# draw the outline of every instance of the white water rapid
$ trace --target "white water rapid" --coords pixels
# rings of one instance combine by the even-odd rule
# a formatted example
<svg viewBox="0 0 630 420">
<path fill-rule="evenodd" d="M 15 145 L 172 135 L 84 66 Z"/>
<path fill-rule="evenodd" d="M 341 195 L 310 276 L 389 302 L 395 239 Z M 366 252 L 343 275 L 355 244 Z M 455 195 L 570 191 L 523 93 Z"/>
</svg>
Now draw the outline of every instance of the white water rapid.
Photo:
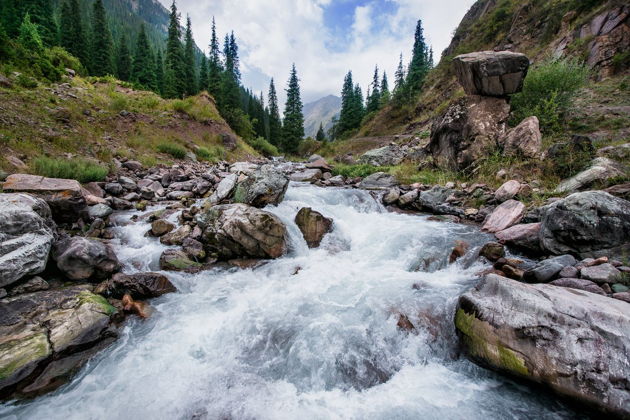
<svg viewBox="0 0 630 420">
<path fill-rule="evenodd" d="M 427 221 L 427 217 L 386 212 L 366 191 L 314 187 L 292 183 L 281 206 L 266 208 L 287 223 L 291 248 L 289 255 L 255 269 L 217 269 L 196 274 L 167 273 L 180 291 L 152 301 L 155 312 L 149 320 L 130 318 L 121 330 L 119 340 L 91 360 L 69 383 L 52 393 L 34 400 L 0 405 L 0 417 L 12 419 L 290 419 L 536 419 L 575 418 L 575 413 L 554 398 L 478 367 L 457 354 L 456 337 L 452 321 L 457 297 L 475 283 L 475 274 L 487 267 L 472 261 L 474 251 L 450 266 L 445 262 L 457 238 L 478 246 L 489 238 L 475 228 L 457 224 Z M 116 251 L 127 272 L 157 270 L 159 255 L 166 247 L 144 233 L 150 228 L 147 222 L 127 223 L 133 213 L 118 214 Z M 293 219 L 299 208 L 309 206 L 334 220 L 334 232 L 326 236 L 319 249 L 308 249 Z M 395 325 L 401 312 L 417 327 L 417 333 L 404 332 Z"/>
</svg>

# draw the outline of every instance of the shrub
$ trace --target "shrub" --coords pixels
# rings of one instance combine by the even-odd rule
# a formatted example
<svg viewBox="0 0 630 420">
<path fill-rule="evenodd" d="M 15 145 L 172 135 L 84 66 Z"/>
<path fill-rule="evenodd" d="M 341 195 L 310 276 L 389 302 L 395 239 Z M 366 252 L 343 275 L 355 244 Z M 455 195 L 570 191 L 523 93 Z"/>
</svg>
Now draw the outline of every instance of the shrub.
<svg viewBox="0 0 630 420">
<path fill-rule="evenodd" d="M 36 174 L 47 177 L 55 178 L 74 179 L 82 183 L 97 181 L 103 181 L 110 170 L 106 167 L 83 159 L 64 159 L 44 157 L 39 157 L 33 161 L 33 169 Z"/>
<path fill-rule="evenodd" d="M 583 64 L 571 59 L 559 59 L 545 62 L 531 70 L 524 81 L 523 92 L 513 95 L 511 102 L 513 112 L 510 124 L 515 125 L 527 117 L 535 115 L 539 119 L 541 130 L 545 135 L 561 130 L 565 115 L 571 106 L 574 95 L 586 82 L 588 75 L 588 70 Z"/>
<path fill-rule="evenodd" d="M 165 153 L 170 155 L 177 159 L 181 159 L 185 158 L 187 152 L 185 148 L 177 144 L 170 142 L 162 142 L 157 145 L 157 150 L 161 153 Z"/>
<path fill-rule="evenodd" d="M 309 137 L 300 142 L 297 151 L 298 155 L 302 157 L 307 157 L 317 152 L 321 147 L 322 143 L 313 139 Z"/>
<path fill-rule="evenodd" d="M 174 100 L 172 103 L 172 107 L 174 111 L 182 113 L 189 114 L 188 113 L 192 106 L 192 102 L 188 99 L 184 99 L 186 100 Z"/>
<path fill-rule="evenodd" d="M 268 157 L 274 156 L 278 156 L 280 153 L 277 148 L 262 137 L 257 137 L 257 138 L 248 142 L 253 148 L 262 154 Z"/>
<path fill-rule="evenodd" d="M 221 146 L 215 146 L 209 149 L 205 147 L 199 147 L 196 152 L 197 157 L 203 160 L 206 160 L 212 162 L 217 162 L 221 160 L 225 159 L 225 154 L 226 156 L 225 149 Z"/>
</svg>

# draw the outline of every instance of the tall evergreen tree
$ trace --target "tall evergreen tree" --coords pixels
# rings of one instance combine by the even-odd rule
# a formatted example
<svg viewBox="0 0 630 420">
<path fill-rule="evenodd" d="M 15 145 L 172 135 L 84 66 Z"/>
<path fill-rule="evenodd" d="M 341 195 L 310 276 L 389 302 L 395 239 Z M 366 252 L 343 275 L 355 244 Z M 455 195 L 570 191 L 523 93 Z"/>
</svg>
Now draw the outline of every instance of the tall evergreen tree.
<svg viewBox="0 0 630 420">
<path fill-rule="evenodd" d="M 58 29 L 54 17 L 52 0 L 23 0 L 23 10 L 29 13 L 31 22 L 37 25 L 40 36 L 45 46 L 51 47 L 58 44 Z"/>
<path fill-rule="evenodd" d="M 107 20 L 106 14 L 102 0 L 96 0 L 93 7 L 92 24 L 92 36 L 91 51 L 90 70 L 93 75 L 98 76 L 103 76 L 109 74 L 113 74 L 112 43 L 112 39 Z"/>
<path fill-rule="evenodd" d="M 326 140 L 326 136 L 324 130 L 323 125 L 320 121 L 320 125 L 318 130 L 316 134 L 316 140 L 321 142 L 325 142 Z"/>
<path fill-rule="evenodd" d="M 354 85 L 351 70 L 345 76 L 341 94 L 341 98 L 342 102 L 338 124 L 336 131 L 339 135 L 343 135 L 356 128 L 360 125 L 361 120 L 363 116 L 363 99 L 358 85 Z"/>
<path fill-rule="evenodd" d="M 383 72 L 383 75 L 380 87 L 381 91 L 380 106 L 382 107 L 388 103 L 390 101 L 391 95 L 389 90 L 388 81 L 387 77 L 386 72 Z"/>
<path fill-rule="evenodd" d="M 434 60 L 433 49 L 431 46 L 429 50 L 428 65 L 429 69 L 432 69 L 434 66 Z"/>
<path fill-rule="evenodd" d="M 161 50 L 159 48 L 156 55 L 155 69 L 156 79 L 156 90 L 160 95 L 164 95 L 164 62 Z"/>
<path fill-rule="evenodd" d="M 164 95 L 168 98 L 180 98 L 184 95 L 185 91 L 184 63 L 183 52 L 181 41 L 180 20 L 175 1 L 173 1 L 169 20 L 168 35 L 165 62 L 164 89 Z"/>
<path fill-rule="evenodd" d="M 238 49 L 233 35 L 226 35 L 224 41 L 225 69 L 222 75 L 221 84 L 221 90 L 218 103 L 222 115 L 226 120 L 230 126 L 235 127 L 240 125 L 241 114 L 237 111 L 242 108 L 240 86 L 239 88 L 240 76 L 240 72 L 238 69 Z"/>
<path fill-rule="evenodd" d="M 282 150 L 288 153 L 295 154 L 301 141 L 304 136 L 304 128 L 303 107 L 300 96 L 299 80 L 297 76 L 297 72 L 294 64 L 292 68 L 288 84 L 287 93 L 287 99 L 285 105 L 284 120 L 282 134 Z"/>
<path fill-rule="evenodd" d="M 146 33 L 145 26 L 141 25 L 136 44 L 133 65 L 133 70 L 132 75 L 133 81 L 148 89 L 159 91 L 157 82 L 156 69 L 157 64 L 152 52 Z"/>
<path fill-rule="evenodd" d="M 44 46 L 43 42 L 39 34 L 37 25 L 32 22 L 30 18 L 30 14 L 27 12 L 24 16 L 22 23 L 19 28 L 19 41 L 29 52 L 39 53 L 43 50 Z"/>
<path fill-rule="evenodd" d="M 60 20 L 60 45 L 80 60 L 84 67 L 89 67 L 89 50 L 85 31 L 83 25 L 81 12 L 78 0 L 70 0 L 62 4 Z"/>
<path fill-rule="evenodd" d="M 405 73 L 403 63 L 403 57 L 401 52 L 399 62 L 397 69 L 395 73 L 395 78 L 394 95 L 400 95 L 404 89 L 405 79 Z"/>
<path fill-rule="evenodd" d="M 199 89 L 203 91 L 204 90 L 208 90 L 209 83 L 208 74 L 208 62 L 207 58 L 205 54 L 203 54 L 202 57 L 200 65 L 199 76 Z"/>
<path fill-rule="evenodd" d="M 282 123 L 280 118 L 277 94 L 276 92 L 273 77 L 270 82 L 269 90 L 268 94 L 269 118 L 269 135 L 268 140 L 274 145 L 279 146 L 281 145 L 282 131 Z"/>
<path fill-rule="evenodd" d="M 219 98 L 221 86 L 221 77 L 222 71 L 221 54 L 219 42 L 216 32 L 215 20 L 213 16 L 212 23 L 212 34 L 209 46 L 208 75 L 208 92 L 215 97 L 215 100 L 219 101 Z"/>
<path fill-rule="evenodd" d="M 414 37 L 414 42 L 411 61 L 410 62 L 405 84 L 406 92 L 409 100 L 415 98 L 422 88 L 426 75 L 429 70 L 429 51 L 424 38 L 422 25 L 422 21 L 418 20 Z"/>
<path fill-rule="evenodd" d="M 380 105 L 381 94 L 380 89 L 380 83 L 378 71 L 378 67 L 376 67 L 374 73 L 373 80 L 371 86 L 371 93 L 367 95 L 367 111 L 368 113 L 377 111 L 379 109 Z"/>
<path fill-rule="evenodd" d="M 0 19 L 8 38 L 16 38 L 19 34 L 19 28 L 22 22 L 21 6 L 20 8 L 17 0 L 2 0 L 0 3 Z"/>
<path fill-rule="evenodd" d="M 353 116 L 354 114 L 353 128 L 357 128 L 360 127 L 363 118 L 365 113 L 364 101 L 362 91 L 359 84 L 357 83 L 354 88 L 353 101 Z"/>
<path fill-rule="evenodd" d="M 123 32 L 119 41 L 118 46 L 116 52 L 116 75 L 120 80 L 127 81 L 131 80 L 132 67 L 132 63 L 131 56 L 128 45 L 126 34 Z"/>
<path fill-rule="evenodd" d="M 186 95 L 193 95 L 197 93 L 196 69 L 194 49 L 194 43 L 192 35 L 191 22 L 189 15 L 187 21 L 185 37 L 184 58 L 185 91 Z"/>
</svg>

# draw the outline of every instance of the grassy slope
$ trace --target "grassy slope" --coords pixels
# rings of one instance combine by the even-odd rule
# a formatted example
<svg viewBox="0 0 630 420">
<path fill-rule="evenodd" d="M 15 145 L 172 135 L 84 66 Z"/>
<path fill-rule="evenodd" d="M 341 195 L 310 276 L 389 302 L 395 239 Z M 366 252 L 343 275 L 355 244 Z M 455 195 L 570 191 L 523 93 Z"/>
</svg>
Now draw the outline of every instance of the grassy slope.
<svg viewBox="0 0 630 420">
<path fill-rule="evenodd" d="M 158 152 L 158 145 L 165 143 L 178 145 L 195 153 L 201 147 L 211 151 L 213 158 L 223 158 L 232 161 L 258 156 L 257 152 L 239 138 L 236 150 L 229 152 L 222 147 L 221 134 L 235 135 L 217 112 L 213 99 L 205 93 L 183 100 L 165 100 L 150 92 L 133 90 L 112 79 L 85 79 L 77 77 L 63 84 L 26 89 L 15 85 L 12 89 L 0 88 L 0 168 L 8 172 L 15 172 L 19 169 L 10 163 L 11 157 L 17 157 L 29 165 L 39 156 L 64 157 L 78 156 L 109 164 L 115 156 L 136 159 L 149 166 L 159 163 L 170 163 L 174 160 L 173 156 Z"/>
</svg>

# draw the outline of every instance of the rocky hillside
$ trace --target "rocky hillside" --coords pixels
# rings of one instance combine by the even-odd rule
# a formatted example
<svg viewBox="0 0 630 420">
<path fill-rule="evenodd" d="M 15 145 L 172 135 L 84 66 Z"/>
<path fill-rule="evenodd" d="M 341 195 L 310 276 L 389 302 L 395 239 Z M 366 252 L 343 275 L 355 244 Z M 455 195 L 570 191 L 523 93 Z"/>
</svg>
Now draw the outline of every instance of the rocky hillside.
<svg viewBox="0 0 630 420">
<path fill-rule="evenodd" d="M 312 102 L 305 104 L 303 109 L 305 136 L 315 138 L 317 132 L 319 128 L 320 124 L 322 124 L 326 133 L 332 126 L 332 121 L 334 117 L 338 115 L 341 108 L 341 99 L 338 97 L 333 95 L 329 95 Z"/>
<path fill-rule="evenodd" d="M 54 158 L 81 158 L 98 164 L 109 165 L 114 157 L 121 159 L 132 157 L 149 166 L 181 159 L 193 159 L 215 161 L 223 159 L 232 160 L 258 155 L 253 149 L 235 135 L 216 110 L 213 98 L 204 93 L 182 100 L 165 100 L 150 92 L 134 90 L 112 79 L 85 79 L 78 77 L 68 77 L 64 83 L 27 89 L 19 86 L 14 80 L 6 79 L 0 89 L 0 167 L 3 171 L 10 173 L 36 170 L 36 162 L 43 156 Z"/>
</svg>

